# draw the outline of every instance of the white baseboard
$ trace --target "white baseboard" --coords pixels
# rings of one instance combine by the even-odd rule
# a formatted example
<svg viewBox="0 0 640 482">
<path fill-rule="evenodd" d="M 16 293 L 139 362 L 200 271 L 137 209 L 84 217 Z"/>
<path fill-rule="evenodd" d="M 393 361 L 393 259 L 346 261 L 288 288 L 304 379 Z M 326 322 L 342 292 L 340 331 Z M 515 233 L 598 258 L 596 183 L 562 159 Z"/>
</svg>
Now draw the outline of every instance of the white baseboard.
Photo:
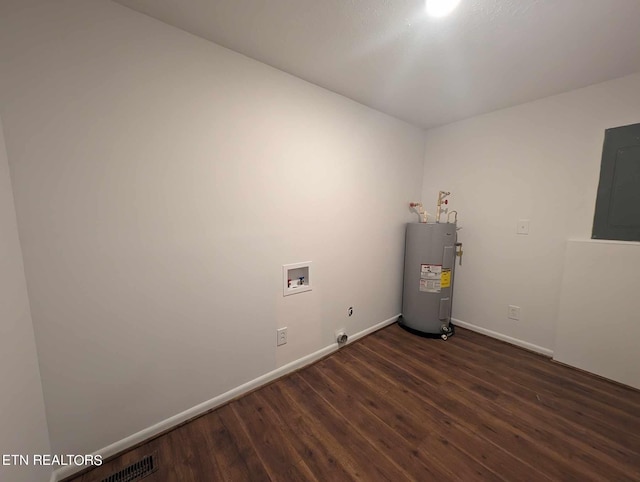
<svg viewBox="0 0 640 482">
<path fill-rule="evenodd" d="M 546 348 L 506 335 L 460 320 L 452 318 L 453 324 L 487 336 L 498 339 L 517 346 L 536 352 L 549 357 L 553 357 L 553 350 Z"/>
<path fill-rule="evenodd" d="M 318 360 L 340 348 L 336 342 L 315 352 L 287 364 L 209 400 L 204 402 L 131 435 L 123 439 L 96 451 L 93 455 L 101 455 L 104 460 L 128 449 L 199 415 L 203 414 L 224 404 L 233 399 Z M 371 327 L 349 336 L 348 344 L 363 337 L 395 322 L 400 315 L 398 314 Z M 57 482 L 87 468 L 83 466 L 66 466 L 53 471 L 49 482 Z"/>
<path fill-rule="evenodd" d="M 387 326 L 396 322 L 401 315 L 399 314 L 359 332 L 353 335 L 349 335 L 349 338 L 347 344 L 351 343 L 365 336 L 381 329 Z"/>
</svg>

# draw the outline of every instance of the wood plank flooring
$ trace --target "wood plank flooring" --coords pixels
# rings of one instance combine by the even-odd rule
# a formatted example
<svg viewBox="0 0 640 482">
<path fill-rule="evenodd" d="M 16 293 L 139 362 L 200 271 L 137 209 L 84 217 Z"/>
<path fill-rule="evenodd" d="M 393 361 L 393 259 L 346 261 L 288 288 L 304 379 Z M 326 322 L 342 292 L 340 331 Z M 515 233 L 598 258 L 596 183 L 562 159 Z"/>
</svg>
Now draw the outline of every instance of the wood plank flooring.
<svg viewBox="0 0 640 482">
<path fill-rule="evenodd" d="M 223 406 L 71 480 L 75 482 L 94 482 L 152 452 L 157 452 L 160 468 L 144 481 L 340 481 L 345 480 L 492 481 L 640 481 L 640 392 L 555 363 L 546 358 L 461 328 L 446 342 L 414 336 L 393 324 L 312 365 Z"/>
</svg>

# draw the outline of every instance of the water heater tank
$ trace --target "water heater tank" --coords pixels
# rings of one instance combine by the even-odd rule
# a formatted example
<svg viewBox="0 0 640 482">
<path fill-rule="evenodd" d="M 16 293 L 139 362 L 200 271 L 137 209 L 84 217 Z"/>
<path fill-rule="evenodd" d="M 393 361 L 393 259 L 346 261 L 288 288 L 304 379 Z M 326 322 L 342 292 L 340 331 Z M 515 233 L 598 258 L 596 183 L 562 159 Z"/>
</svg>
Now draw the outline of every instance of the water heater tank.
<svg viewBox="0 0 640 482">
<path fill-rule="evenodd" d="M 456 223 L 408 223 L 406 229 L 402 315 L 399 321 L 401 326 L 414 333 L 426 336 L 441 337 L 445 339 L 453 333 L 451 322 L 451 314 L 456 242 Z"/>
</svg>

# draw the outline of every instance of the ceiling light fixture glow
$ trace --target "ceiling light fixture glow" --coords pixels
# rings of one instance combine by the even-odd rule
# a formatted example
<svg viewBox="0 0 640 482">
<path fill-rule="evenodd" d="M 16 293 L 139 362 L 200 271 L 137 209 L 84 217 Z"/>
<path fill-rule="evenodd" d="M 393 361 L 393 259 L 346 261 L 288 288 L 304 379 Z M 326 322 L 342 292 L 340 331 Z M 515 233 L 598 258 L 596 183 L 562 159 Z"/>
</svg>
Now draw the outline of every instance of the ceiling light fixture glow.
<svg viewBox="0 0 640 482">
<path fill-rule="evenodd" d="M 429 16 L 438 18 L 443 17 L 448 15 L 457 7 L 461 0 L 426 0 L 426 10 Z"/>
</svg>

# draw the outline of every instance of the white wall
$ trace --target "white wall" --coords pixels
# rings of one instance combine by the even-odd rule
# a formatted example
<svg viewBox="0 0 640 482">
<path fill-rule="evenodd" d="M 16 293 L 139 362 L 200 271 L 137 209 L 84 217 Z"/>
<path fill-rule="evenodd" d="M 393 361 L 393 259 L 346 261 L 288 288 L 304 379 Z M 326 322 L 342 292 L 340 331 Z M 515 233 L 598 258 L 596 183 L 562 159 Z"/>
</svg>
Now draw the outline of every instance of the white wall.
<svg viewBox="0 0 640 482">
<path fill-rule="evenodd" d="M 640 243 L 609 242 L 600 240 L 570 240 L 567 244 L 567 249 L 563 275 L 554 359 L 640 389 L 640 356 L 637 351 L 640 338 L 640 302 L 639 291 Z"/>
<path fill-rule="evenodd" d="M 0 5 L 0 109 L 4 122 L 52 445 L 54 452 L 83 453 L 106 445 L 332 343 L 337 327 L 355 333 L 400 313 L 404 223 L 412 218 L 406 204 L 419 195 L 424 152 L 424 132 L 397 120 L 115 4 L 104 1 L 68 0 L 63 2 L 10 0 Z M 309 260 L 314 261 L 314 291 L 282 298 L 281 264 Z M 289 326 L 289 344 L 275 350 L 276 327 Z M 347 318 L 347 307 L 355 307 L 354 317 Z"/>
<path fill-rule="evenodd" d="M 18 236 L 11 183 L 1 120 L 0 122 L 0 455 L 26 455 L 31 462 L 31 454 L 49 454 L 49 443 L 40 377 L 22 257 Z M 47 480 L 47 468 L 32 466 L 4 466 L 0 461 L 0 480 L 13 482 Z"/>
<path fill-rule="evenodd" d="M 457 267 L 453 316 L 461 321 L 553 351 L 566 242 L 567 238 L 590 238 L 605 128 L 640 122 L 640 73 L 626 77 L 477 117 L 428 131 L 427 135 L 422 199 L 428 205 L 434 204 L 439 189 L 452 191 L 451 206 L 460 212 L 460 239 L 464 244 L 463 267 Z M 507 320 L 507 307 L 510 303 L 522 308 L 521 321 Z M 529 236 L 516 235 L 516 221 L 530 218 Z M 632 281 L 634 290 L 640 290 L 640 277 Z"/>
</svg>

